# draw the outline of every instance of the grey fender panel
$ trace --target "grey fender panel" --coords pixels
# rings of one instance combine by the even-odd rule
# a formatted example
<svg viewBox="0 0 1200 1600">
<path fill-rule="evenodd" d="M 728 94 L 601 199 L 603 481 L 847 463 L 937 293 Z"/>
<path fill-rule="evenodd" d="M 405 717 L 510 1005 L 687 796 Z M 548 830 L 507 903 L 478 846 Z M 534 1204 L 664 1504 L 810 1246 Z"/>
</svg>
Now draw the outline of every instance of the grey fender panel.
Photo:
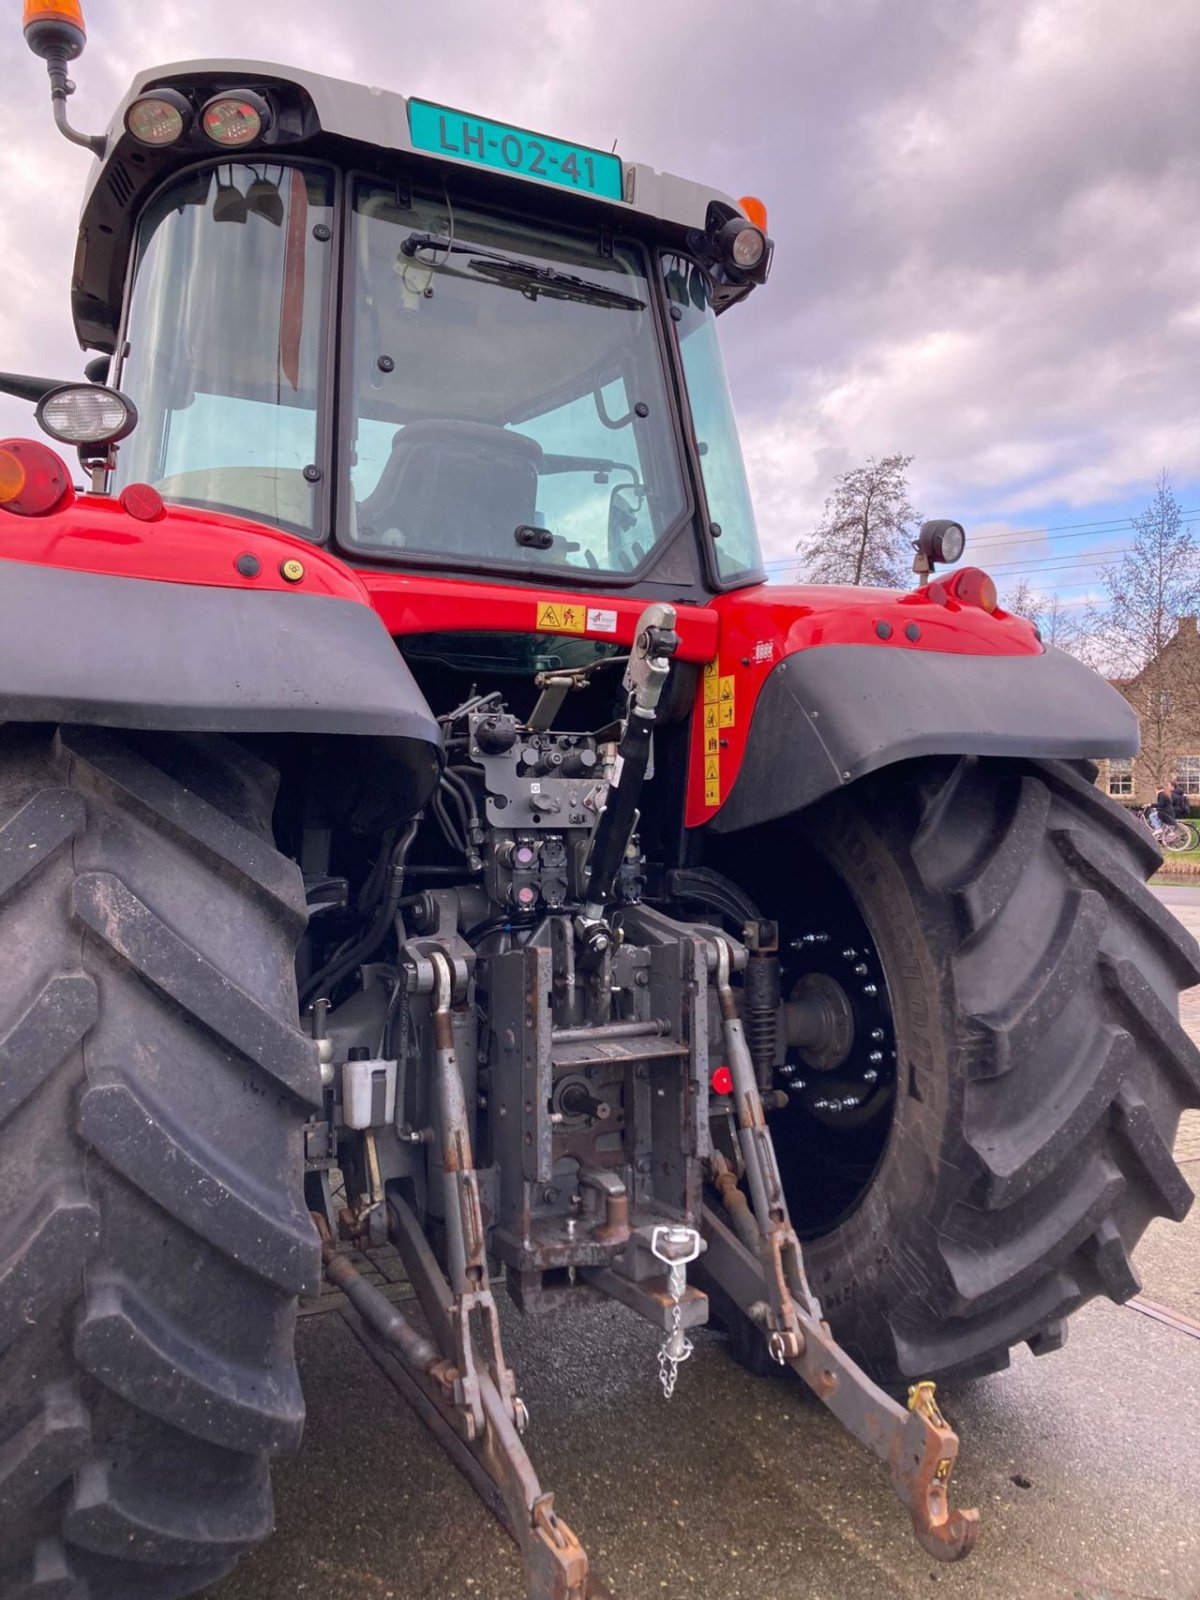
<svg viewBox="0 0 1200 1600">
<path fill-rule="evenodd" d="M 256 733 L 344 734 L 403 740 L 428 748 L 426 760 L 437 766 L 442 739 L 435 718 L 378 615 L 362 603 L 324 596 L 274 591 L 255 592 L 108 576 L 6 560 L 0 561 L 0 721 L 51 721 L 146 729 Z"/>
<path fill-rule="evenodd" d="M 883 766 L 915 757 L 942 754 L 1071 759 L 1132 756 L 1139 747 L 1137 719 L 1126 701 L 1098 675 L 1054 647 L 1032 656 L 955 655 L 875 646 L 822 646 L 790 655 L 769 674 L 755 706 L 745 754 L 729 798 L 710 824 L 716 831 L 731 832 L 786 815 Z"/>
</svg>

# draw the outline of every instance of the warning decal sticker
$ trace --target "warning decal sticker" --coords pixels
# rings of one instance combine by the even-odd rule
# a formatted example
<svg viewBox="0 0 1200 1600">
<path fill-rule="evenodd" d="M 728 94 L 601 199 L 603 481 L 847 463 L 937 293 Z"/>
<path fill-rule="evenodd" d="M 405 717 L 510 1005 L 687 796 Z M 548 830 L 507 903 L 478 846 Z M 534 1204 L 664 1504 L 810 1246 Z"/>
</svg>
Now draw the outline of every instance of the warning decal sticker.
<svg viewBox="0 0 1200 1600">
<path fill-rule="evenodd" d="M 728 742 L 722 735 L 736 725 L 736 674 L 721 674 L 719 661 L 714 660 L 704 666 L 702 700 L 704 805 L 714 809 L 722 804 L 724 786 L 721 766 L 734 758 L 728 757 L 723 764 L 722 754 Z"/>
<path fill-rule="evenodd" d="M 564 633 L 584 633 L 586 626 L 587 611 L 583 605 L 569 602 L 538 602 L 536 613 L 536 627 L 541 630 Z"/>
</svg>

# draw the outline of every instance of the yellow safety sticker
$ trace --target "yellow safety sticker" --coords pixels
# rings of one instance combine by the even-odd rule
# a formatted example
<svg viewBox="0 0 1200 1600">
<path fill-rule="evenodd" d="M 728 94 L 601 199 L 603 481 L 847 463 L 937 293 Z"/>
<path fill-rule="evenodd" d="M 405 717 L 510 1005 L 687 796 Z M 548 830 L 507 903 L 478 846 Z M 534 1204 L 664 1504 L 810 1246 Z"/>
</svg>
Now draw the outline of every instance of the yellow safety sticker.
<svg viewBox="0 0 1200 1600">
<path fill-rule="evenodd" d="M 735 719 L 734 705 L 732 699 L 721 702 L 715 709 L 718 714 L 718 727 L 733 727 Z"/>
<path fill-rule="evenodd" d="M 706 730 L 714 730 L 720 726 L 719 716 L 720 708 L 715 704 L 711 705 L 706 705 L 704 709 L 704 726 Z"/>
<path fill-rule="evenodd" d="M 543 630 L 566 633 L 584 633 L 586 626 L 587 611 L 584 605 L 559 602 L 539 602 L 536 611 L 536 627 Z"/>
<path fill-rule="evenodd" d="M 720 738 L 718 730 L 714 727 L 706 727 L 704 737 L 704 750 L 706 756 L 715 755 L 720 751 Z"/>
<path fill-rule="evenodd" d="M 723 705 L 727 704 L 732 707 L 735 702 L 735 679 L 733 675 L 719 676 L 717 699 Z"/>
<path fill-rule="evenodd" d="M 703 673 L 703 700 L 706 705 L 717 702 L 719 695 L 718 689 L 719 683 L 719 664 L 715 660 L 705 665 Z"/>
<path fill-rule="evenodd" d="M 705 778 L 706 782 L 714 781 L 719 782 L 720 775 L 719 766 L 719 760 L 717 756 L 706 756 L 705 761 Z"/>
<path fill-rule="evenodd" d="M 719 805 L 721 801 L 720 786 L 719 782 L 710 781 L 705 783 L 705 806 L 715 806 Z"/>
</svg>

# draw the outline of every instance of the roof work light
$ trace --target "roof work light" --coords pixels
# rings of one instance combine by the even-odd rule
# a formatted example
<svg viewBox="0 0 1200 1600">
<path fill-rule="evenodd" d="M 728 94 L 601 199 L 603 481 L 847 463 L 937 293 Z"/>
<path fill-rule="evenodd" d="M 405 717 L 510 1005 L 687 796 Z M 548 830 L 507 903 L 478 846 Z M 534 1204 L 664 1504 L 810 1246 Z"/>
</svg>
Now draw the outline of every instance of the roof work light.
<svg viewBox="0 0 1200 1600">
<path fill-rule="evenodd" d="M 208 138 L 224 148 L 233 149 L 245 147 L 259 140 L 269 129 L 271 122 L 271 108 L 264 97 L 252 91 L 242 91 L 237 93 L 223 92 L 208 101 L 201 112 L 201 125 Z"/>
<path fill-rule="evenodd" d="M 160 88 L 147 93 L 132 102 L 126 111 L 124 120 L 127 131 L 142 144 L 153 147 L 165 147 L 178 141 L 191 126 L 194 116 L 192 106 L 182 94 L 167 88 Z"/>
</svg>

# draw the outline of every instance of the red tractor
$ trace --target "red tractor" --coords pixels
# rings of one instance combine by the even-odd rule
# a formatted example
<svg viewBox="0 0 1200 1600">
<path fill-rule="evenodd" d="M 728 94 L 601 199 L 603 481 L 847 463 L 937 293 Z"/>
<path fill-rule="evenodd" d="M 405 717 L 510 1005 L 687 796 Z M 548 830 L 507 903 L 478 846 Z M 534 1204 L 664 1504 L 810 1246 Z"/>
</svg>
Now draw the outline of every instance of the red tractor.
<svg viewBox="0 0 1200 1600">
<path fill-rule="evenodd" d="M 716 320 L 764 284 L 773 253 L 762 208 L 599 151 L 414 99 L 257 62 L 197 61 L 139 73 L 104 136 L 70 127 L 68 67 L 85 38 L 76 0 L 29 0 L 26 38 L 47 63 L 58 127 L 96 155 L 80 224 L 71 298 L 87 382 L 2 375 L 52 440 L 0 444 L 0 1503 L 0 1595 L 45 1600 L 163 1600 L 205 1587 L 272 1528 L 269 1458 L 299 1446 L 304 1413 L 293 1353 L 297 1306 L 327 1275 L 346 1291 L 395 1382 L 506 1512 L 536 1600 L 579 1600 L 604 1592 L 525 1454 L 519 1384 L 504 1355 L 497 1289 L 534 1317 L 615 1298 L 662 1330 L 662 1387 L 688 1381 L 689 1330 L 712 1316 L 747 1365 L 788 1364 L 887 1467 L 923 1548 L 947 1561 L 969 1551 L 978 1521 L 948 1500 L 956 1443 L 929 1380 L 1002 1369 L 1015 1343 L 1053 1352 L 1082 1303 L 1136 1290 L 1129 1253 L 1154 1215 L 1183 1216 L 1192 1197 L 1171 1156 L 1180 1109 L 1200 1102 L 1200 1060 L 1177 1023 L 1177 991 L 1198 981 L 1197 948 L 1143 886 L 1159 859 L 1145 830 L 1095 790 L 1090 759 L 1135 751 L 1136 722 L 1117 693 L 1000 608 L 984 573 L 959 567 L 961 528 L 925 525 L 913 593 L 766 585 L 717 341 Z M 382 1300 L 338 1246 L 393 1240 L 402 1255 L 422 1317 Z"/>
</svg>

